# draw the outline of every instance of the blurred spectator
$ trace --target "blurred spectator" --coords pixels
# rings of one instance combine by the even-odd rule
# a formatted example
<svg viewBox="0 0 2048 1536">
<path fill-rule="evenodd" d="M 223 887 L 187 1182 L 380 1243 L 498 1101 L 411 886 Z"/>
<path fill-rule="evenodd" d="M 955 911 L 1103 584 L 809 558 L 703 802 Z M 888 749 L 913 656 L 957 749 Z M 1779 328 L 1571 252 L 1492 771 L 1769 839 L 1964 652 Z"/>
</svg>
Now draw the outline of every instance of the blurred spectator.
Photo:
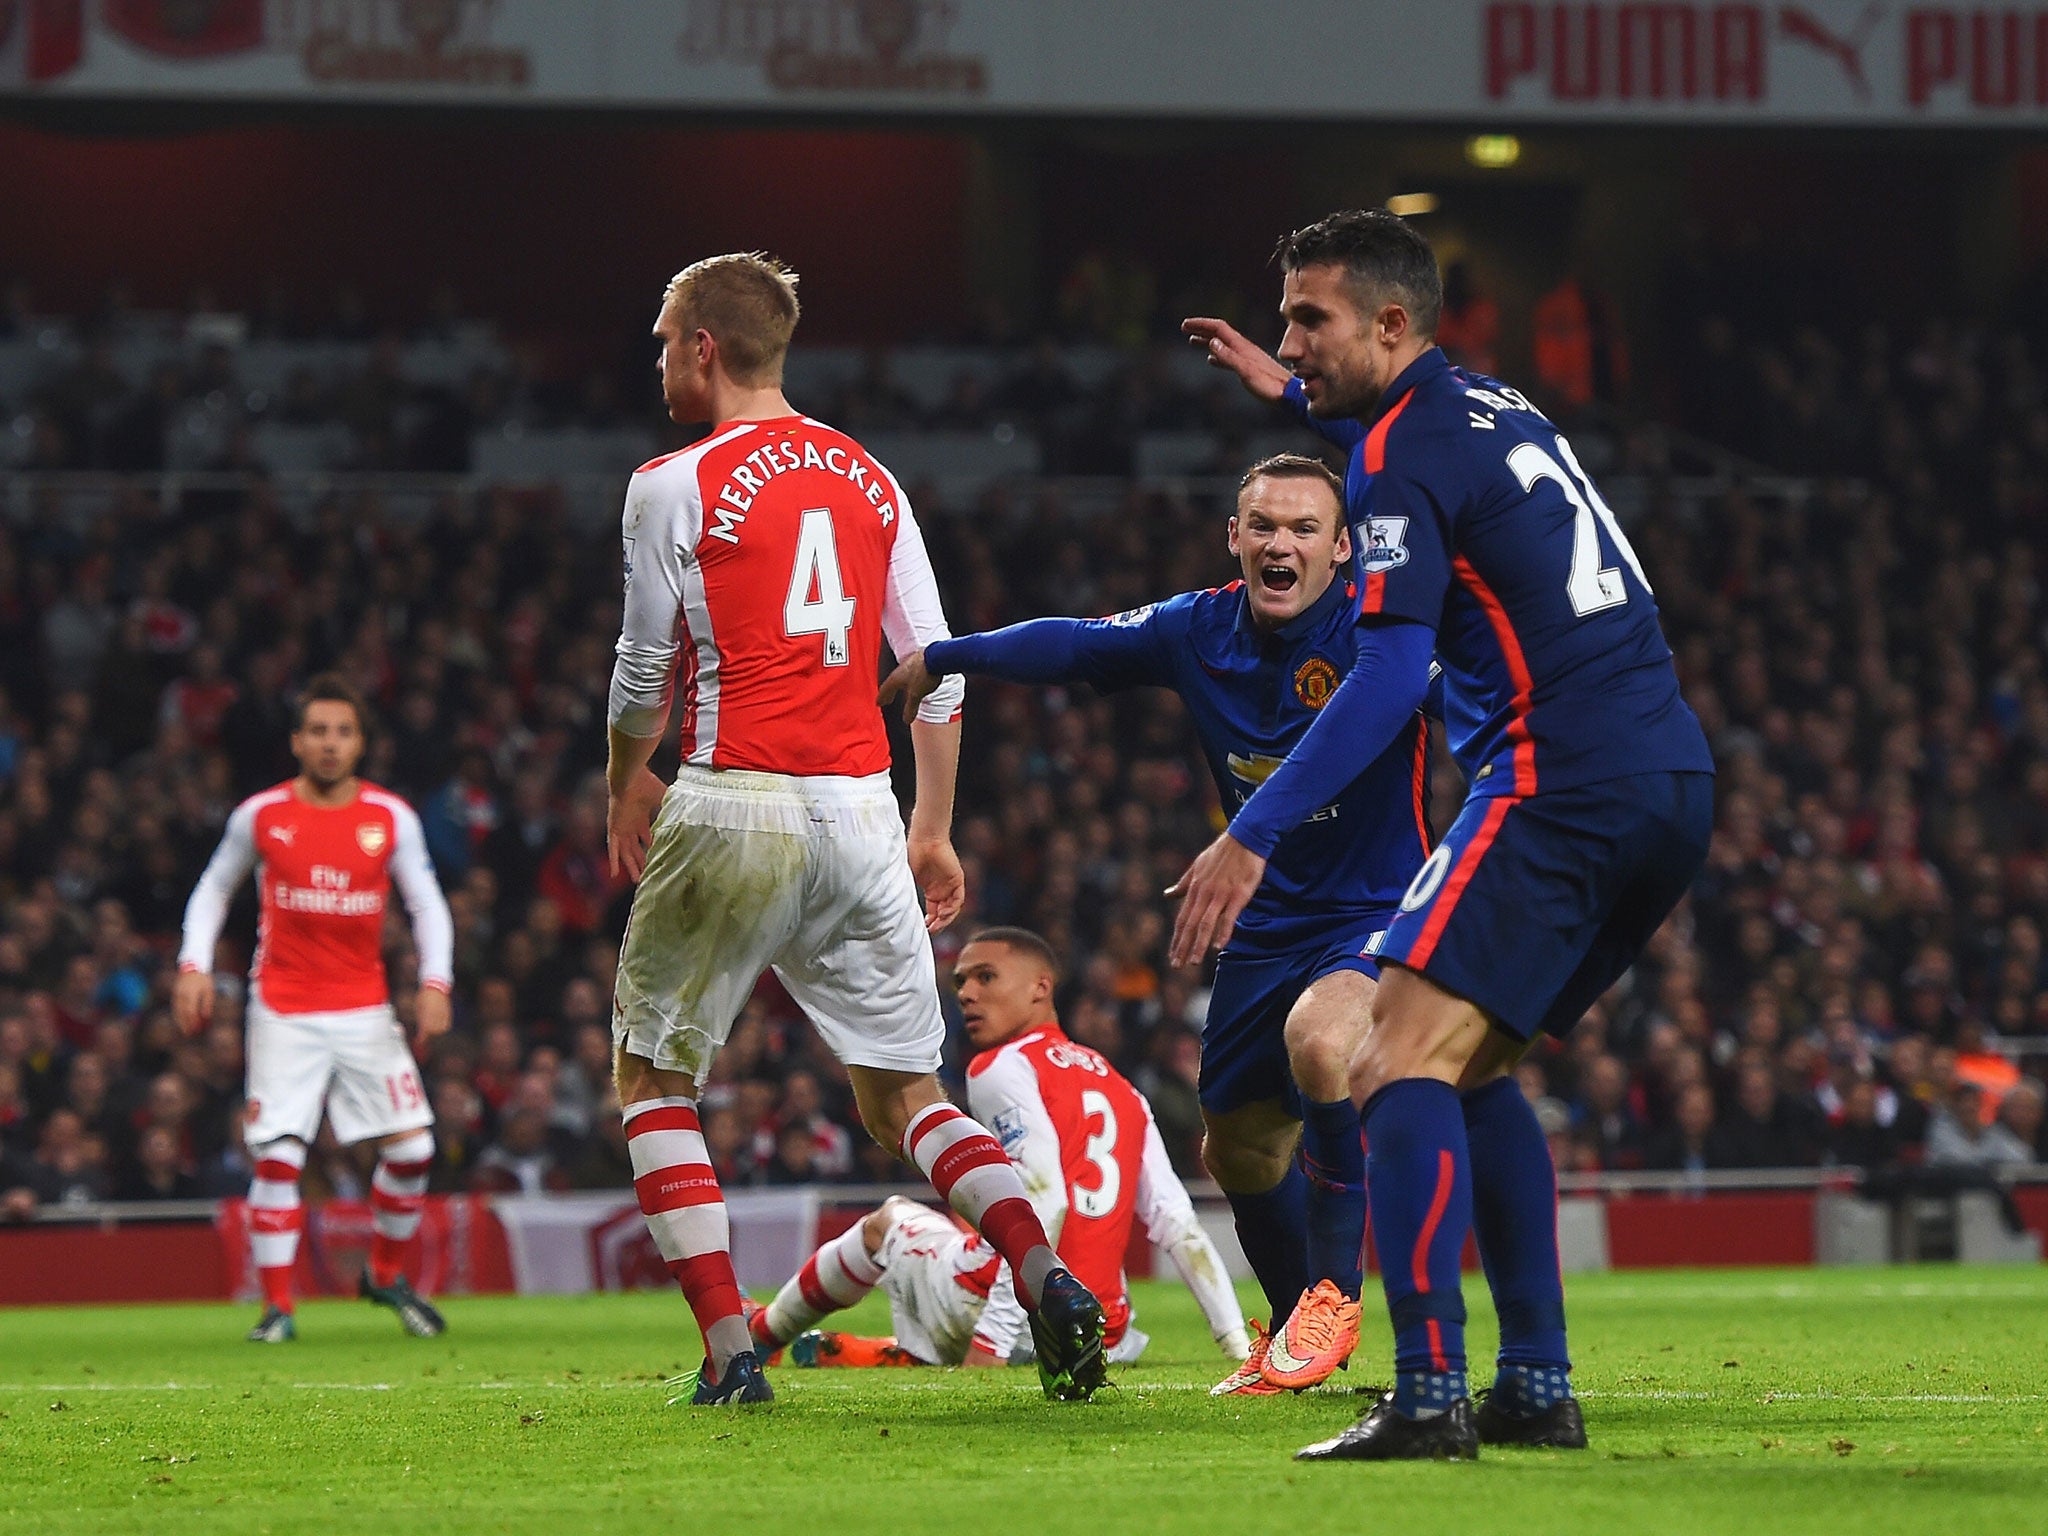
<svg viewBox="0 0 2048 1536">
<path fill-rule="evenodd" d="M 133 1166 L 114 1188 L 114 1199 L 137 1201 L 199 1198 L 203 1192 L 198 1180 L 184 1168 L 177 1135 L 164 1125 L 150 1125 L 138 1140 Z"/>
<path fill-rule="evenodd" d="M 2003 1122 L 1986 1123 L 1981 1113 L 1982 1090 L 1973 1082 L 1958 1082 L 1948 1101 L 1934 1112 L 1929 1129 L 1925 1159 L 1928 1168 L 1944 1167 L 1989 1169 L 2032 1162 L 2032 1150 Z"/>
<path fill-rule="evenodd" d="M 1776 1071 L 1766 1062 L 1756 1061 L 1745 1065 L 1738 1074 L 1735 1102 L 1723 1123 L 1722 1149 L 1732 1167 L 1767 1168 L 1798 1166 L 1816 1161 L 1815 1126 L 1779 1088 Z"/>
</svg>

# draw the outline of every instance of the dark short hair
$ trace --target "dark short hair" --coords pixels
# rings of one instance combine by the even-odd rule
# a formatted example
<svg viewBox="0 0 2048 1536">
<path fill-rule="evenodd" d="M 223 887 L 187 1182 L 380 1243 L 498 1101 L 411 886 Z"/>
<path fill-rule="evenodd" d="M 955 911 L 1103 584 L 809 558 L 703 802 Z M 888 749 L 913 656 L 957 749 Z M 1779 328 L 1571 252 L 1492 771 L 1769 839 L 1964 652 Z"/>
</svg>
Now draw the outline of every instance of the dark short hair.
<svg viewBox="0 0 2048 1536">
<path fill-rule="evenodd" d="M 293 728 L 295 733 L 305 728 L 308 708 L 313 702 L 338 702 L 348 704 L 355 714 L 360 732 L 367 738 L 370 732 L 371 721 L 366 701 L 360 691 L 341 674 L 329 671 L 318 674 L 309 679 L 299 694 L 294 711 Z"/>
<path fill-rule="evenodd" d="M 1320 481 L 1329 489 L 1341 509 L 1344 504 L 1344 483 L 1321 459 L 1298 453 L 1286 452 L 1268 456 L 1251 465 L 1241 478 L 1238 488 L 1238 500 L 1257 481 L 1263 479 L 1306 479 Z"/>
<path fill-rule="evenodd" d="M 1284 271 L 1293 272 L 1309 266 L 1332 265 L 1342 267 L 1355 290 L 1368 302 L 1391 300 L 1405 307 L 1416 330 L 1425 337 L 1435 336 L 1443 306 L 1442 280 L 1433 250 L 1426 239 L 1405 220 L 1383 208 L 1338 211 L 1284 236 L 1276 248 L 1275 257 Z"/>
<path fill-rule="evenodd" d="M 998 943 L 1015 950 L 1032 955 L 1043 963 L 1056 982 L 1060 979 L 1061 969 L 1058 958 L 1049 942 L 1037 933 L 1021 927 L 1011 926 L 991 926 L 977 931 L 969 938 L 968 943 Z"/>
</svg>

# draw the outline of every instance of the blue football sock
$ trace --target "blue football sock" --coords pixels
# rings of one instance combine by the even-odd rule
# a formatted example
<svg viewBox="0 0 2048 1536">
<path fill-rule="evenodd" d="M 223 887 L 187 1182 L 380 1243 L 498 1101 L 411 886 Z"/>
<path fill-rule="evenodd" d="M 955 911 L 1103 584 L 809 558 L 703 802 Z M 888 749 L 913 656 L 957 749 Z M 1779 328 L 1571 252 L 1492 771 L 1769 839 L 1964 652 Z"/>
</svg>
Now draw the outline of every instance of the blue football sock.
<svg viewBox="0 0 2048 1536">
<path fill-rule="evenodd" d="M 1563 1292 L 1556 1228 L 1556 1178 L 1548 1144 L 1532 1107 L 1514 1078 L 1501 1078 L 1462 1097 L 1473 1188 L 1473 1218 L 1481 1257 L 1500 1320 L 1500 1373 L 1494 1388 L 1498 1405 L 1509 1412 L 1533 1413 L 1570 1394 Z"/>
<path fill-rule="evenodd" d="M 1304 1102 L 1301 1161 L 1308 1180 L 1306 1220 L 1308 1283 L 1329 1278 L 1351 1299 L 1359 1298 L 1363 1275 L 1362 1255 L 1367 1202 L 1365 1156 L 1359 1113 L 1348 1097 L 1331 1103 Z"/>
<path fill-rule="evenodd" d="M 1465 1392 L 1465 1311 L 1460 1284 L 1460 1259 L 1472 1219 L 1472 1190 L 1463 1118 L 1456 1089 L 1434 1079 L 1410 1078 L 1396 1081 L 1374 1095 L 1364 1108 L 1369 1215 L 1395 1335 L 1395 1409 L 1412 1417 L 1430 1417 Z"/>
<path fill-rule="evenodd" d="M 1291 1313 L 1304 1290 L 1308 1288 L 1306 1214 L 1308 1182 L 1298 1164 L 1290 1163 L 1287 1174 L 1275 1188 L 1259 1193 L 1224 1191 L 1232 1210 L 1240 1242 L 1272 1310 L 1270 1324 L 1276 1329 Z"/>
</svg>

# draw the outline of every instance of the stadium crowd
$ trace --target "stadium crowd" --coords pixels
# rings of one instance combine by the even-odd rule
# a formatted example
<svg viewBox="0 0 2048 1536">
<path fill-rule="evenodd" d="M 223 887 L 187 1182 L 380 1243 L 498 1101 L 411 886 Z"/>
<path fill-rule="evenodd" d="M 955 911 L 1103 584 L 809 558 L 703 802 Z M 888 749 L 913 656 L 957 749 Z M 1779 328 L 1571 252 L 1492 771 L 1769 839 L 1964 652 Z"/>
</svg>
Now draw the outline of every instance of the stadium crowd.
<svg viewBox="0 0 2048 1536">
<path fill-rule="evenodd" d="M 240 388 L 227 344 L 130 379 L 102 329 L 0 403 L 18 469 L 161 469 L 167 434 L 194 408 L 227 420 L 218 467 L 252 471 L 239 488 L 210 483 L 168 504 L 132 489 L 94 518 L 0 521 L 0 1218 L 43 1204 L 242 1193 L 240 995 L 254 923 L 246 895 L 217 967 L 225 1005 L 200 1039 L 181 1039 L 166 1006 L 182 904 L 238 798 L 287 776 L 292 684 L 329 666 L 356 678 L 380 714 L 364 773 L 416 804 L 457 924 L 456 1027 L 425 1063 L 438 1121 L 435 1190 L 622 1187 L 632 1179 L 608 1078 L 610 988 L 628 896 L 604 858 L 603 699 L 618 622 L 616 537 L 573 527 L 545 489 L 450 490 L 424 521 L 352 492 L 288 518 L 242 428 L 273 411 L 347 425 L 365 467 L 461 468 L 465 432 L 512 409 L 552 423 L 649 423 L 605 375 L 554 386 L 510 366 L 457 387 L 408 383 L 400 339 L 338 310 L 362 349 L 353 374 L 297 379 L 274 400 Z M 1821 477 L 1794 491 L 1761 479 L 1687 512 L 1652 495 L 1634 536 L 1723 775 L 1710 869 L 1627 982 L 1521 1070 L 1564 1169 L 1992 1165 L 2048 1160 L 2041 1066 L 1999 1045 L 2048 1035 L 2048 571 L 2048 361 L 2021 341 L 1934 322 L 1915 335 L 1784 330 L 1756 345 L 1709 304 L 1674 318 L 1672 414 L 1777 468 Z M 1175 1163 L 1195 1169 L 1202 980 L 1165 967 L 1166 888 L 1219 824 L 1215 795 L 1173 698 L 973 685 L 956 838 L 969 874 L 969 910 L 940 940 L 940 967 L 977 924 L 1026 923 L 1068 957 L 1060 1013 L 1069 1032 L 1119 1061 L 1150 1096 Z M 1113 516 L 1076 509 L 1057 486 L 1021 483 L 961 503 L 914 491 L 956 632 L 1053 612 L 1102 614 L 1230 577 L 1220 498 L 1198 487 L 1130 484 Z M 1146 429 L 1258 430 L 1233 387 L 1192 388 L 1151 352 L 1089 383 L 1047 342 L 930 407 L 894 385 L 881 357 L 810 408 L 854 431 L 1024 422 L 1059 444 L 1057 468 L 1115 471 L 1120 436 Z M 857 1131 L 843 1075 L 770 979 L 756 993 L 705 1093 L 705 1137 L 728 1184 L 895 1179 L 898 1166 Z M 366 1170 L 329 1144 L 309 1163 L 310 1192 L 360 1193 Z M 18 289 L 0 311 L 0 343 L 48 330 Z M 1622 444 L 1624 466 L 1658 483 L 1659 435 L 1646 430 Z M 411 961 L 394 918 L 393 975 L 404 1012 Z M 1447 823 L 1459 789 L 1440 759 L 1434 813 Z"/>
</svg>

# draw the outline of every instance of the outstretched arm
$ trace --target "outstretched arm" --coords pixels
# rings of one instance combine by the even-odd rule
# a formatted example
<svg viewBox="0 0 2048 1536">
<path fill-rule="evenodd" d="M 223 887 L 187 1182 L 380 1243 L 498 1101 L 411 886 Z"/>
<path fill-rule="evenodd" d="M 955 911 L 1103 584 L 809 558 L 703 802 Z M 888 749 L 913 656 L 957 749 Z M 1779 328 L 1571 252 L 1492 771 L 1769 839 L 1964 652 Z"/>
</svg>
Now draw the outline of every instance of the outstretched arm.
<svg viewBox="0 0 2048 1536">
<path fill-rule="evenodd" d="M 884 705 L 901 696 L 907 719 L 923 698 L 953 674 L 975 674 L 1026 684 L 1085 682 L 1105 691 L 1146 684 L 1166 685 L 1171 679 L 1153 619 L 1157 609 L 1148 607 L 1105 619 L 1041 618 L 993 631 L 931 642 L 923 651 L 907 654 L 883 685 L 879 698 Z"/>
<path fill-rule="evenodd" d="M 1398 621 L 1365 624 L 1360 630 L 1353 669 L 1284 762 L 1238 811 L 1229 828 L 1204 851 L 1169 893 L 1183 897 L 1169 952 L 1175 965 L 1192 965 L 1227 941 L 1237 919 L 1263 879 L 1266 862 L 1280 838 L 1327 802 L 1387 748 L 1421 705 L 1428 691 L 1434 631 L 1420 622 Z"/>
</svg>

